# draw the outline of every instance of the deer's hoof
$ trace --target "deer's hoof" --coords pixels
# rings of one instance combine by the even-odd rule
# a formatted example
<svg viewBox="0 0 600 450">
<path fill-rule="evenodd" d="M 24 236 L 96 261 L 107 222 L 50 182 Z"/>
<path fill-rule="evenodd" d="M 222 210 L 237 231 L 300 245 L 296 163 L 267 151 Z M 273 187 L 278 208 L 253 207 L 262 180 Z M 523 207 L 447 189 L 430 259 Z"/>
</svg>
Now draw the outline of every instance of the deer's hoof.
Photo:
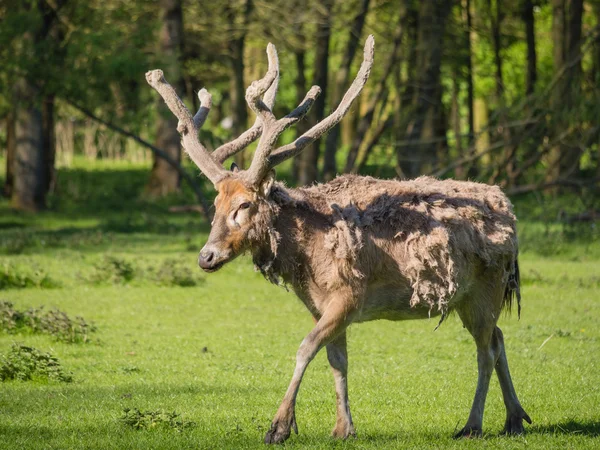
<svg viewBox="0 0 600 450">
<path fill-rule="evenodd" d="M 454 439 L 459 439 L 464 438 L 468 439 L 473 438 L 478 438 L 482 436 L 482 431 L 480 428 L 468 426 L 466 426 L 454 435 Z"/>
<path fill-rule="evenodd" d="M 295 420 L 294 416 L 290 422 L 285 421 L 277 420 L 272 423 L 271 427 L 265 436 L 264 440 L 265 444 L 278 444 L 282 443 L 287 440 L 290 436 L 292 428 L 296 432 L 294 433 L 298 434 L 297 427 Z"/>
<path fill-rule="evenodd" d="M 503 435 L 519 435 L 524 434 L 525 430 L 524 431 L 523 420 L 524 420 L 531 424 L 532 422 L 530 418 L 525 411 L 521 409 L 518 413 L 509 415 L 506 420 L 504 430 L 500 433 Z"/>
<path fill-rule="evenodd" d="M 352 424 L 350 423 L 343 424 L 337 424 L 333 430 L 331 434 L 333 438 L 338 439 L 345 440 L 351 437 L 356 438 L 356 433 Z"/>
</svg>

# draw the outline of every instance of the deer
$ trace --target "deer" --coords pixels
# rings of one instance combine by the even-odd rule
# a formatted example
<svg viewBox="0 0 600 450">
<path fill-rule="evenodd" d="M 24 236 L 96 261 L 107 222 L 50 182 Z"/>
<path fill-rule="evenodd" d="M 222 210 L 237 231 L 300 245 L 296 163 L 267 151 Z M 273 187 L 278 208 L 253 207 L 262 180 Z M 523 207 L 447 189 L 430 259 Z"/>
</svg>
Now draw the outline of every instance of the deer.
<svg viewBox="0 0 600 450">
<path fill-rule="evenodd" d="M 337 408 L 333 437 L 343 439 L 356 436 L 348 398 L 348 358 L 346 332 L 351 324 L 382 319 L 396 321 L 440 317 L 438 325 L 452 312 L 456 312 L 476 343 L 478 373 L 476 390 L 468 419 L 455 438 L 481 437 L 485 402 L 493 370 L 497 373 L 506 409 L 505 434 L 523 434 L 523 421 L 532 422 L 518 400 L 508 367 L 503 334 L 497 324 L 502 309 L 510 310 L 516 296 L 520 318 L 521 304 L 516 227 L 512 204 L 499 187 L 469 181 L 441 180 L 425 176 L 412 180 L 386 180 L 356 175 L 341 175 L 327 183 L 289 189 L 276 179 L 274 167 L 295 156 L 342 120 L 367 82 L 374 61 L 374 39 L 372 35 L 366 39 L 362 64 L 341 102 L 332 113 L 289 144 L 278 146 L 278 140 L 285 130 L 304 118 L 321 90 L 314 85 L 295 109 L 277 120 L 273 112 L 279 80 L 279 63 L 276 49 L 270 42 L 267 47 L 268 67 L 265 77 L 251 83 L 244 98 L 256 117 L 254 124 L 238 137 L 211 152 L 200 142 L 199 132 L 211 108 L 212 96 L 203 88 L 198 93 L 200 108 L 193 116 L 159 69 L 147 72 L 146 80 L 158 93 L 178 120 L 178 129 L 186 153 L 216 188 L 214 216 L 207 242 L 199 253 L 198 264 L 203 271 L 213 273 L 240 255 L 250 252 L 255 267 L 271 282 L 291 288 L 312 316 L 315 324 L 298 348 L 292 379 L 264 440 L 268 445 L 287 441 L 293 429 L 297 435 L 295 405 L 301 382 L 310 361 L 324 347 L 334 376 Z M 224 161 L 259 140 L 249 167 L 243 170 L 233 164 L 229 170 L 223 168 Z"/>
</svg>

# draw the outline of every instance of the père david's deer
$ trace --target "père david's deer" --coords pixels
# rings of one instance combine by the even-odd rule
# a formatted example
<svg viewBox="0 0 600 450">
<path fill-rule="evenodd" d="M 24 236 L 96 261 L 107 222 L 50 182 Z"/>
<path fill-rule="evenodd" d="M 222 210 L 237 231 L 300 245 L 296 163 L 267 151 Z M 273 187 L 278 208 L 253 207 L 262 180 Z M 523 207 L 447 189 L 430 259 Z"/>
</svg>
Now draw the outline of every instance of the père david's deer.
<svg viewBox="0 0 600 450">
<path fill-rule="evenodd" d="M 334 376 L 337 399 L 337 419 L 333 435 L 342 439 L 355 434 L 348 400 L 346 330 L 351 323 L 380 319 L 405 320 L 441 315 L 440 324 L 449 312 L 456 311 L 477 345 L 478 381 L 472 408 L 466 424 L 456 437 L 481 435 L 484 406 L 492 371 L 496 369 L 507 412 L 504 432 L 512 434 L 523 432 L 523 420 L 531 422 L 517 398 L 509 372 L 502 333 L 496 324 L 503 307 L 510 307 L 514 295 L 520 301 L 515 219 L 510 202 L 498 187 L 475 183 L 422 177 L 411 181 L 382 180 L 352 175 L 341 176 L 326 184 L 291 189 L 276 181 L 273 167 L 299 154 L 304 148 L 340 122 L 367 81 L 373 62 L 374 40 L 371 35 L 366 42 L 363 61 L 357 76 L 335 111 L 293 142 L 276 148 L 278 139 L 284 130 L 304 117 L 320 92 L 319 86 L 312 87 L 301 104 L 285 117 L 276 120 L 273 111 L 279 76 L 278 56 L 272 43 L 267 48 L 269 65 L 266 77 L 252 83 L 246 93 L 247 104 L 258 117 L 253 126 L 237 138 L 209 153 L 197 137 L 211 107 L 211 96 L 204 88 L 198 93 L 201 106 L 193 117 L 159 70 L 148 72 L 146 78 L 179 120 L 178 128 L 186 152 L 216 188 L 215 212 L 209 237 L 198 258 L 199 266 L 207 272 L 214 272 L 244 252 L 250 252 L 256 266 L 271 282 L 288 284 L 313 315 L 316 325 L 299 346 L 292 380 L 265 438 L 265 443 L 278 443 L 288 439 L 292 428 L 296 431 L 295 401 L 304 372 L 319 350 L 325 347 Z M 246 170 L 225 170 L 222 165 L 226 159 L 259 139 L 250 167 Z"/>
</svg>

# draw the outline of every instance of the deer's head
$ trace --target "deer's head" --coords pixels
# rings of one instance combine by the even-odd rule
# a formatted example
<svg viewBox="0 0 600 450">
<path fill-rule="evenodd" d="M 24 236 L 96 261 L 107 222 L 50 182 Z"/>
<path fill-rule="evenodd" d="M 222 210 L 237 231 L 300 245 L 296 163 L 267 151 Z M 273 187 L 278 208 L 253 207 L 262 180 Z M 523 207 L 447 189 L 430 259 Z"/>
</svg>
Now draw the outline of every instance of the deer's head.
<svg viewBox="0 0 600 450">
<path fill-rule="evenodd" d="M 201 106 L 194 117 L 164 78 L 162 70 L 153 70 L 146 74 L 147 81 L 160 94 L 171 111 L 179 119 L 178 130 L 182 137 L 182 145 L 192 160 L 214 185 L 218 193 L 215 202 L 215 213 L 209 238 L 200 253 L 198 261 L 201 268 L 209 272 L 215 271 L 248 249 L 262 237 L 256 231 L 259 215 L 266 212 L 265 204 L 268 200 L 274 180 L 274 167 L 289 158 L 296 156 L 307 146 L 340 122 L 366 83 L 373 63 L 374 41 L 373 36 L 369 36 L 364 47 L 364 59 L 357 76 L 334 112 L 291 143 L 277 148 L 278 137 L 287 129 L 305 116 L 321 91 L 317 85 L 311 88 L 300 105 L 286 116 L 277 120 L 272 112 L 279 80 L 279 66 L 276 48 L 271 44 L 267 45 L 268 71 L 264 78 L 254 82 L 248 87 L 245 97 L 249 107 L 257 116 L 254 125 L 234 140 L 221 146 L 211 153 L 199 141 L 198 134 L 207 117 L 212 104 L 212 96 L 203 88 L 198 93 Z M 250 145 L 260 137 L 250 168 L 241 171 L 234 167 L 229 171 L 223 168 L 224 161 Z"/>
</svg>

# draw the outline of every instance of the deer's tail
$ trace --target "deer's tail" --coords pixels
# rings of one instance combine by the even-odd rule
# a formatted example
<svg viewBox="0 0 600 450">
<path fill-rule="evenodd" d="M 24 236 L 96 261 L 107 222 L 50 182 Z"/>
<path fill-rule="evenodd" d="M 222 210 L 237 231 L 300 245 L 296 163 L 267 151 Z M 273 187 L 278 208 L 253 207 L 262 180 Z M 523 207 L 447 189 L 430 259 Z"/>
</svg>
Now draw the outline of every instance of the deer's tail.
<svg viewBox="0 0 600 450">
<path fill-rule="evenodd" d="M 509 311 L 512 309 L 512 305 L 515 298 L 516 298 L 518 311 L 518 316 L 520 319 L 521 305 L 520 280 L 519 266 L 518 263 L 518 259 L 516 256 L 511 266 L 510 272 L 505 289 L 504 295 L 503 304 Z"/>
</svg>

